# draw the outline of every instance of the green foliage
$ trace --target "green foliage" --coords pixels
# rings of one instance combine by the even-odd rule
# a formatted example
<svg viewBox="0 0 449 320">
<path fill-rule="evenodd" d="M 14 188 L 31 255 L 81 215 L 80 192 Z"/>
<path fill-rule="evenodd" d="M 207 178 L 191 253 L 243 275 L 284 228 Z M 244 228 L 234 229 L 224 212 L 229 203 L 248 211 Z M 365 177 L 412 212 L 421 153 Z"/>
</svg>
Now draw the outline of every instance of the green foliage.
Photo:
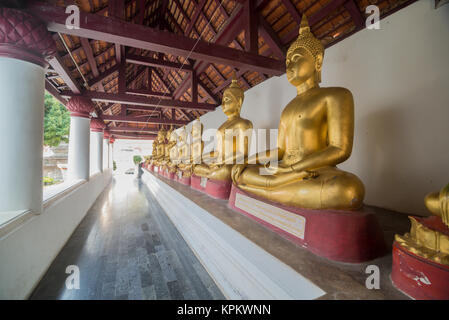
<svg viewBox="0 0 449 320">
<path fill-rule="evenodd" d="M 69 131 L 70 123 L 70 115 L 67 109 L 61 103 L 48 93 L 45 93 L 44 106 L 45 110 L 44 119 L 44 145 L 51 146 L 58 146 L 62 142 L 68 142 Z"/>
<path fill-rule="evenodd" d="M 136 155 L 134 156 L 133 157 L 133 161 L 135 165 L 136 163 L 136 165 L 140 163 L 141 161 L 142 163 L 142 157 L 140 155 Z"/>
<path fill-rule="evenodd" d="M 44 185 L 51 185 L 55 183 L 54 179 L 50 177 L 43 177 L 43 181 Z"/>
<path fill-rule="evenodd" d="M 114 172 L 117 168 L 116 162 L 114 159 L 113 164 L 113 170 Z"/>
</svg>

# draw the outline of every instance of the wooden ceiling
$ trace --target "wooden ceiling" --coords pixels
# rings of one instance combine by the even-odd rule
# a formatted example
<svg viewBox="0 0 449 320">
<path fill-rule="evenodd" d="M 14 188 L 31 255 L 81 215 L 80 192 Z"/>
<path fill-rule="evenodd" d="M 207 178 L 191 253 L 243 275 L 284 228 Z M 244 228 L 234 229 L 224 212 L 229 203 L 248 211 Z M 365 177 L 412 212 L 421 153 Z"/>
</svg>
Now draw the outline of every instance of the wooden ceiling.
<svg viewBox="0 0 449 320">
<path fill-rule="evenodd" d="M 380 8 L 382 18 L 410 4 L 415 0 L 214 0 L 80 0 L 76 1 L 48 0 L 44 1 L 28 1 L 25 10 L 43 19 L 54 34 L 58 55 L 51 60 L 46 76 L 46 89 L 63 102 L 73 94 L 84 94 L 95 102 L 97 116 L 104 120 L 112 134 L 117 138 L 152 139 L 160 127 L 170 125 L 181 126 L 213 109 L 220 104 L 223 91 L 230 83 L 234 71 L 237 75 L 241 87 L 247 90 L 272 76 L 284 73 L 285 54 L 291 42 L 296 39 L 302 13 L 307 15 L 313 33 L 328 47 L 363 29 L 366 17 L 365 8 L 372 3 Z M 68 30 L 62 25 L 66 16 L 64 7 L 76 3 L 81 11 L 81 30 Z"/>
</svg>

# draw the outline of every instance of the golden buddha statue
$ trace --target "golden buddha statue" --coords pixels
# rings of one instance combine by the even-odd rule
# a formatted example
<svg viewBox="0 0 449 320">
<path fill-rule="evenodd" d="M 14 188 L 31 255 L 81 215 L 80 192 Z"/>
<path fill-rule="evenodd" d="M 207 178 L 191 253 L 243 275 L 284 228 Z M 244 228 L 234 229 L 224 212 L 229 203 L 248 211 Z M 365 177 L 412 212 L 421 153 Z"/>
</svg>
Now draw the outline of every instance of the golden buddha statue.
<svg viewBox="0 0 449 320">
<path fill-rule="evenodd" d="M 158 142 L 156 138 L 153 142 L 152 147 L 152 153 L 150 157 L 150 165 L 154 165 L 154 162 L 157 155 L 157 150 Z"/>
<path fill-rule="evenodd" d="M 190 177 L 193 172 L 196 165 L 201 163 L 202 154 L 204 147 L 204 143 L 202 140 L 203 124 L 201 123 L 199 118 L 192 122 L 191 139 L 191 143 L 189 144 L 186 143 L 186 135 L 184 133 L 184 137 L 180 137 L 181 141 L 185 142 L 182 145 L 181 150 L 182 163 L 178 165 L 178 167 L 181 173 L 181 177 L 185 177 L 186 178 Z"/>
<path fill-rule="evenodd" d="M 168 142 L 169 148 L 169 160 L 167 164 L 169 174 L 170 173 L 175 174 L 177 170 L 177 166 L 179 162 L 179 156 L 178 147 L 177 142 L 178 144 L 177 133 L 174 131 L 172 129 L 169 138 L 169 144 Z"/>
<path fill-rule="evenodd" d="M 158 131 L 157 138 L 157 148 L 156 155 L 154 159 L 154 163 L 156 166 L 160 166 L 163 159 L 165 155 L 165 146 L 166 132 L 164 128 L 162 128 Z"/>
<path fill-rule="evenodd" d="M 298 39 L 288 49 L 286 60 L 286 73 L 288 81 L 297 88 L 297 96 L 289 102 L 282 112 L 279 127 L 277 149 L 267 151 L 250 157 L 248 163 L 235 165 L 232 172 L 233 182 L 242 190 L 271 201 L 298 208 L 352 210 L 358 209 L 363 205 L 364 191 L 363 183 L 354 175 L 338 169 L 336 165 L 348 159 L 352 151 L 354 127 L 354 104 L 351 92 L 345 88 L 335 87 L 323 88 L 319 87 L 324 53 L 324 48 L 320 41 L 311 33 L 306 17 L 302 17 Z M 268 162 L 276 165 L 268 167 Z"/>
<path fill-rule="evenodd" d="M 241 108 L 244 100 L 244 92 L 239 86 L 234 74 L 231 85 L 223 92 L 222 109 L 228 119 L 218 128 L 216 135 L 217 146 L 215 151 L 211 152 L 207 157 L 203 156 L 202 163 L 195 165 L 194 172 L 195 176 L 204 177 L 210 179 L 231 182 L 231 176 L 232 166 L 238 161 L 245 161 L 248 155 L 249 143 L 251 136 L 253 126 L 251 121 L 240 117 Z"/>
<path fill-rule="evenodd" d="M 169 129 L 165 134 L 164 154 L 164 155 L 161 161 L 160 160 L 160 165 L 162 166 L 164 171 L 168 172 L 168 164 L 170 161 L 170 149 L 176 144 L 176 140 L 174 141 L 172 140 L 173 126 L 171 125 Z"/>
<path fill-rule="evenodd" d="M 179 146 L 178 149 L 179 153 L 178 158 L 179 156 L 178 171 L 178 178 L 190 178 L 192 173 L 191 154 L 191 147 L 188 141 L 187 132 L 185 126 L 183 126 L 178 133 Z"/>
<path fill-rule="evenodd" d="M 427 208 L 434 216 L 439 217 L 433 224 L 433 228 L 430 225 L 424 226 L 422 218 L 409 217 L 411 224 L 411 231 L 403 236 L 395 235 L 395 240 L 403 247 L 415 254 L 424 258 L 449 266 L 449 184 L 439 192 L 435 192 L 428 194 L 425 198 L 425 204 Z M 446 230 L 441 232 L 434 227 L 440 224 L 439 230 Z"/>
</svg>

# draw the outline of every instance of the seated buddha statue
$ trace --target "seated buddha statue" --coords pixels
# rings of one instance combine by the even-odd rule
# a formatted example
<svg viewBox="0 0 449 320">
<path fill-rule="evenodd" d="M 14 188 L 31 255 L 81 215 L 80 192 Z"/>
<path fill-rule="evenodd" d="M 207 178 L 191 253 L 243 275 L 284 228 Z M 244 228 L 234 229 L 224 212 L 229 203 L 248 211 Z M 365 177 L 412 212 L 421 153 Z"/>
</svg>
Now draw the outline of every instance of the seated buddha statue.
<svg viewBox="0 0 449 320">
<path fill-rule="evenodd" d="M 292 207 L 314 209 L 356 210 L 362 206 L 364 195 L 364 184 L 354 175 L 339 169 L 335 166 L 348 159 L 352 151 L 354 127 L 354 101 L 350 91 L 340 87 L 320 87 L 324 48 L 320 41 L 311 33 L 306 17 L 302 17 L 298 39 L 293 42 L 288 50 L 286 58 L 286 75 L 288 80 L 297 90 L 297 94 L 282 111 L 278 131 L 277 149 L 270 150 L 251 156 L 247 163 L 235 165 L 232 171 L 232 178 L 235 185 L 242 190 L 261 198 Z"/>
<path fill-rule="evenodd" d="M 191 156 L 191 146 L 188 142 L 188 134 L 184 125 L 178 132 L 178 141 L 179 139 L 178 146 L 179 158 L 178 169 L 177 173 L 179 178 L 190 178 L 192 173 Z"/>
<path fill-rule="evenodd" d="M 167 164 L 168 169 L 168 173 L 175 174 L 177 170 L 177 166 L 179 162 L 178 141 L 177 134 L 176 132 L 172 130 L 172 131 L 169 138 L 169 144 L 168 142 L 169 148 L 169 160 Z"/>
<path fill-rule="evenodd" d="M 164 151 L 164 156 L 162 159 L 160 164 L 165 172 L 168 172 L 168 165 L 170 161 L 170 149 L 176 144 L 176 140 L 173 140 L 172 137 L 173 130 L 173 126 L 171 125 L 169 129 L 165 134 L 166 140 L 165 138 Z"/>
<path fill-rule="evenodd" d="M 154 165 L 156 166 L 160 166 L 161 164 L 161 162 L 165 156 L 165 148 L 166 132 L 164 128 L 162 128 L 158 131 L 157 138 L 157 148 L 156 155 L 154 159 Z"/>
<path fill-rule="evenodd" d="M 192 123 L 191 140 L 190 144 L 187 143 L 187 138 L 184 130 L 184 135 L 180 135 L 181 144 L 180 145 L 180 162 L 182 162 L 178 165 L 179 173 L 179 177 L 190 178 L 194 170 L 195 165 L 201 163 L 201 158 L 204 146 L 202 139 L 203 126 L 198 118 Z"/>
<path fill-rule="evenodd" d="M 395 239 L 400 245 L 416 255 L 426 258 L 445 265 L 449 266 L 449 184 L 439 191 L 428 194 L 425 198 L 425 204 L 427 208 L 434 216 L 429 218 L 409 217 L 411 224 L 411 230 L 403 236 L 395 235 Z"/>
<path fill-rule="evenodd" d="M 251 121 L 240 117 L 241 110 L 244 99 L 244 92 L 239 86 L 234 74 L 231 85 L 224 91 L 222 101 L 222 109 L 227 119 L 218 129 L 216 135 L 216 142 L 217 140 L 216 150 L 207 155 L 202 157 L 202 162 L 194 166 L 194 174 L 197 176 L 215 180 L 232 182 L 231 177 L 231 172 L 233 164 L 238 163 L 239 159 L 244 162 L 248 155 L 248 147 L 253 126 Z"/>
<path fill-rule="evenodd" d="M 152 153 L 150 157 L 149 162 L 150 166 L 153 166 L 154 164 L 155 159 L 157 155 L 157 150 L 158 142 L 156 138 L 153 142 L 152 147 Z"/>
</svg>

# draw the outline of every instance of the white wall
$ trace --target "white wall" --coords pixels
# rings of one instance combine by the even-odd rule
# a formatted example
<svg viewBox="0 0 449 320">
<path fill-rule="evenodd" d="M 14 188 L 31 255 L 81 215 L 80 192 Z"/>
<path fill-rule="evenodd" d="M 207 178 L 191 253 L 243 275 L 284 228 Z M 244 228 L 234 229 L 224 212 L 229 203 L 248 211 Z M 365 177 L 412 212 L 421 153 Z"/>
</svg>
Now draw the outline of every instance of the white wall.
<svg viewBox="0 0 449 320">
<path fill-rule="evenodd" d="M 106 170 L 105 172 L 92 176 L 90 180 L 65 196 L 46 207 L 42 214 L 34 216 L 0 239 L 0 299 L 23 299 L 28 297 L 64 245 L 99 195 L 111 180 L 111 170 Z"/>
<path fill-rule="evenodd" d="M 322 86 L 342 86 L 351 90 L 355 100 L 355 136 L 352 157 L 339 167 L 359 175 L 366 187 L 365 203 L 409 213 L 426 214 L 423 199 L 426 193 L 440 190 L 449 180 L 449 4 L 433 10 L 433 1 L 421 0 L 381 20 L 381 30 L 363 30 L 326 50 L 322 78 Z M 281 111 L 296 94 L 295 88 L 283 77 L 274 77 L 245 92 L 242 116 L 251 120 L 256 128 L 277 128 Z M 200 118 L 206 128 L 217 128 L 227 117 L 218 109 Z"/>
</svg>

